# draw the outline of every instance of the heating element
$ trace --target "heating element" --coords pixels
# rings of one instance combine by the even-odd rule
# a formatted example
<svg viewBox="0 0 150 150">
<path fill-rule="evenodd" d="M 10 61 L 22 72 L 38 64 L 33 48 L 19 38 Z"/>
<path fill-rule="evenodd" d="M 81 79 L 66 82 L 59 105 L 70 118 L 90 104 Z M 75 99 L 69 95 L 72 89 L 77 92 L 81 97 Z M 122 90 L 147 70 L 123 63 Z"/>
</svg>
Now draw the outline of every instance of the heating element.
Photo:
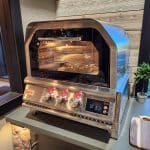
<svg viewBox="0 0 150 150">
<path fill-rule="evenodd" d="M 24 105 L 33 109 L 75 121 L 95 127 L 107 130 L 111 135 L 111 137 L 117 138 L 119 133 L 119 129 L 127 103 L 128 97 L 128 53 L 129 39 L 125 32 L 120 28 L 116 26 L 96 20 L 90 19 L 78 19 L 74 20 L 61 20 L 41 22 L 34 22 L 29 24 L 27 28 L 25 47 L 26 53 L 27 75 L 25 82 L 26 85 L 23 98 L 24 102 Z"/>
</svg>

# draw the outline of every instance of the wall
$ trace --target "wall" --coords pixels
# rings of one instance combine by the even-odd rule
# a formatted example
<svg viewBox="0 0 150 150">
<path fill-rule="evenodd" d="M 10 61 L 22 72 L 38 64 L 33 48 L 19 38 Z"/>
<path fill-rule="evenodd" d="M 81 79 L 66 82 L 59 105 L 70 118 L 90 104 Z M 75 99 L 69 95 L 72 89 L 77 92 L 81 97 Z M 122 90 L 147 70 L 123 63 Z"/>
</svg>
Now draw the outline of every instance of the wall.
<svg viewBox="0 0 150 150">
<path fill-rule="evenodd" d="M 26 27 L 29 22 L 36 21 L 40 21 L 51 20 L 55 19 L 56 15 L 56 9 L 55 0 L 43 0 L 45 1 L 37 0 L 20 0 L 21 13 L 22 17 L 22 21 L 24 33 L 25 33 Z"/>
<path fill-rule="evenodd" d="M 140 42 L 141 31 L 143 14 L 144 4 L 144 0 L 93 0 L 64 0 L 57 0 L 57 4 L 56 15 L 57 19 L 86 18 L 93 18 L 112 23 L 121 27 L 125 29 L 131 40 L 130 51 L 129 63 L 130 69 L 130 81 L 131 87 L 133 86 L 134 78 L 134 72 L 136 71 L 137 67 L 139 50 Z"/>
</svg>

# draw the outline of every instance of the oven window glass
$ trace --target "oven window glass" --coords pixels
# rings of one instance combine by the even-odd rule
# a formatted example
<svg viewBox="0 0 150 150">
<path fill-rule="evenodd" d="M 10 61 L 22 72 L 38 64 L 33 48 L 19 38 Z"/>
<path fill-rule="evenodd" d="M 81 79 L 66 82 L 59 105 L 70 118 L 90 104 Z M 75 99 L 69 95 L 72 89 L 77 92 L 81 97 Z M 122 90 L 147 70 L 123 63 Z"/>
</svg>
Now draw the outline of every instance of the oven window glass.
<svg viewBox="0 0 150 150">
<path fill-rule="evenodd" d="M 78 83 L 82 83 L 95 85 L 99 85 L 109 87 L 109 68 L 110 64 L 109 59 L 110 54 L 109 52 L 109 48 L 100 34 L 96 29 L 88 28 L 84 28 L 82 29 L 45 29 L 37 30 L 33 36 L 31 42 L 29 46 L 30 58 L 31 72 L 32 76 L 36 76 L 44 78 L 49 78 L 57 80 L 62 80 L 74 82 Z"/>
<path fill-rule="evenodd" d="M 69 39 L 70 38 L 49 38 L 49 41 L 48 38 L 39 38 L 38 58 L 39 65 L 39 69 L 45 70 L 49 70 L 73 73 L 89 74 L 94 75 L 98 75 L 99 71 L 98 64 L 99 58 L 98 51 L 91 41 L 80 41 L 81 37 L 73 38 L 73 37 Z"/>
</svg>

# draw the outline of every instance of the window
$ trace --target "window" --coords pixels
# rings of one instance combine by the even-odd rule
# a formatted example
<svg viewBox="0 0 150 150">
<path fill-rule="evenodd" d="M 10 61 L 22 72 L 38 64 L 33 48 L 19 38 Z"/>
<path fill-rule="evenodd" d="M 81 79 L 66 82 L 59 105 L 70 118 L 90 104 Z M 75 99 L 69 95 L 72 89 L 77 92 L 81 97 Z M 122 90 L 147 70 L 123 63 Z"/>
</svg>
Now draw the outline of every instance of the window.
<svg viewBox="0 0 150 150">
<path fill-rule="evenodd" d="M 0 78 L 6 78 L 8 74 L 7 73 L 6 63 L 4 57 L 4 51 L 2 39 L 1 28 L 0 29 Z"/>
</svg>

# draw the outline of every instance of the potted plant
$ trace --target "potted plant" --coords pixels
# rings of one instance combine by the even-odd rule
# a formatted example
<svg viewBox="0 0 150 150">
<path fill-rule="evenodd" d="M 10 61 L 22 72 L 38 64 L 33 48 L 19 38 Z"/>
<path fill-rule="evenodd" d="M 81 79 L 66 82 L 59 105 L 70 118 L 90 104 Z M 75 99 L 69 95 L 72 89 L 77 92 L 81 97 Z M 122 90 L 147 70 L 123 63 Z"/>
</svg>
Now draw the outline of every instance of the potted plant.
<svg viewBox="0 0 150 150">
<path fill-rule="evenodd" d="M 146 63 L 142 63 L 142 64 L 138 66 L 137 71 L 135 74 L 135 81 L 137 85 L 140 81 L 142 84 L 142 90 L 139 92 L 137 92 L 137 100 L 138 102 L 142 102 L 142 104 L 147 97 L 147 95 L 144 91 L 146 84 L 147 83 L 149 78 L 150 78 L 150 64 Z"/>
</svg>

